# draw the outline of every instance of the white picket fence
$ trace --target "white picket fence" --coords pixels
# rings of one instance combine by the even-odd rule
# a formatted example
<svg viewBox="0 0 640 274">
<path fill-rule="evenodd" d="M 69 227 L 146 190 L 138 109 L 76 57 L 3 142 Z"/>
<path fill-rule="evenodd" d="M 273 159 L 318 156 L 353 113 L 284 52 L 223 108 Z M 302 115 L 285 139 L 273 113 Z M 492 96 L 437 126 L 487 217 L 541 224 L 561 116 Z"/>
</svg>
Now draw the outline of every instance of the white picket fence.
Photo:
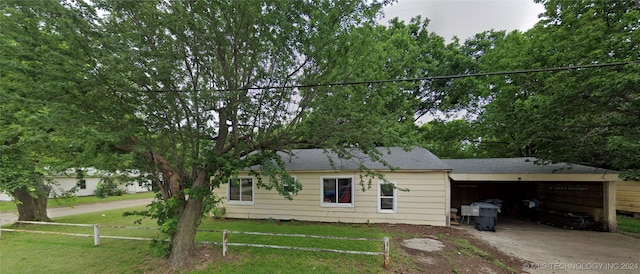
<svg viewBox="0 0 640 274">
<path fill-rule="evenodd" d="M 197 243 L 205 244 L 222 245 L 222 255 L 227 256 L 229 246 L 252 247 L 296 250 L 318 252 L 331 252 L 338 253 L 383 256 L 383 264 L 385 268 L 389 267 L 389 237 L 379 238 L 359 238 L 351 237 L 329 236 L 298 234 L 286 234 L 258 232 L 249 232 L 221 230 L 198 230 L 198 232 L 222 233 L 222 242 L 198 241 Z M 229 234 L 239 234 L 287 237 L 294 237 L 324 239 L 359 241 L 382 241 L 383 245 L 383 252 L 361 251 L 320 248 L 285 246 L 244 243 L 233 243 L 229 241 Z M 113 239 L 150 241 L 154 238 L 115 236 L 101 235 L 101 228 L 137 229 L 150 230 L 159 230 L 158 228 L 142 227 L 99 225 L 101 224 L 79 224 L 27 221 L 18 221 L 15 223 L 26 224 L 88 227 L 93 227 L 93 234 L 69 233 L 64 232 L 44 231 L 18 229 L 0 228 L 0 239 L 2 236 L 2 231 L 13 232 L 20 232 L 42 234 L 48 234 L 83 237 L 93 237 L 94 242 L 94 246 L 100 246 L 100 239 Z"/>
</svg>

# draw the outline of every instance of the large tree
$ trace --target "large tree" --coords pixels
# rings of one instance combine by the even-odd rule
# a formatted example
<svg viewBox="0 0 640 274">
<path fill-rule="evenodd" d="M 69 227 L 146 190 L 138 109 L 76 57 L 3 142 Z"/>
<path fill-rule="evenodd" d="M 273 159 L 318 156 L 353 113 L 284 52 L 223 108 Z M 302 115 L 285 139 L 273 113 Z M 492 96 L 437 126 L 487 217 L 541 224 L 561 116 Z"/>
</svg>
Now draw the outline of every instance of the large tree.
<svg viewBox="0 0 640 274">
<path fill-rule="evenodd" d="M 77 31 L 80 24 L 69 21 L 69 10 L 57 1 L 3 1 L 0 5 L 0 65 L 2 72 L 0 79 L 0 148 L 0 189 L 8 192 L 16 201 L 20 220 L 49 220 L 46 209 L 51 186 L 45 176 L 51 172 L 56 172 L 74 165 L 74 160 L 82 160 L 76 157 L 84 142 L 83 129 L 74 124 L 76 110 L 72 104 L 58 103 L 53 100 L 62 92 L 79 88 L 78 83 L 85 82 L 87 75 L 85 71 L 87 57 L 75 51 Z"/>
<path fill-rule="evenodd" d="M 89 6 L 79 2 L 68 7 L 93 27 L 91 31 L 78 32 L 78 39 L 85 43 L 73 49 L 91 57 L 87 71 L 93 75 L 87 81 L 100 83 L 83 89 L 59 90 L 59 101 L 74 102 L 82 114 L 81 121 L 89 127 L 96 142 L 92 152 L 98 155 L 118 155 L 123 161 L 105 161 L 104 169 L 118 169 L 121 162 L 138 163 L 137 168 L 158 175 L 157 185 L 160 195 L 146 215 L 156 217 L 163 231 L 171 237 L 169 260 L 174 267 L 185 267 L 195 251 L 194 238 L 200 219 L 217 201 L 210 190 L 233 178 L 238 169 L 261 163 L 263 180 L 258 180 L 258 187 L 283 191 L 281 177 L 287 177 L 275 152 L 303 146 L 323 147 L 344 152 L 356 147 L 378 160 L 383 153 L 374 148 L 380 145 L 405 145 L 406 135 L 400 134 L 412 125 L 405 109 L 416 109 L 403 93 L 394 92 L 389 85 L 322 85 L 343 80 L 362 80 L 374 70 L 359 53 L 374 52 L 371 44 L 350 42 L 367 40 L 353 35 L 358 28 L 372 28 L 381 5 L 374 1 L 107 1 L 95 1 Z"/>
<path fill-rule="evenodd" d="M 490 40 L 493 45 L 478 58 L 482 71 L 510 71 L 618 63 L 627 63 L 623 65 L 557 71 L 506 75 L 488 78 L 484 85 L 489 103 L 480 117 L 480 121 L 486 129 L 490 140 L 498 140 L 509 145 L 512 152 L 524 156 L 535 156 L 546 160 L 571 162 L 621 170 L 630 178 L 638 178 L 640 167 L 640 114 L 640 64 L 640 20 L 640 8 L 632 1 L 598 1 L 546 0 L 541 2 L 546 8 L 541 21 L 532 29 L 524 33 L 512 32 L 501 38 Z"/>
</svg>

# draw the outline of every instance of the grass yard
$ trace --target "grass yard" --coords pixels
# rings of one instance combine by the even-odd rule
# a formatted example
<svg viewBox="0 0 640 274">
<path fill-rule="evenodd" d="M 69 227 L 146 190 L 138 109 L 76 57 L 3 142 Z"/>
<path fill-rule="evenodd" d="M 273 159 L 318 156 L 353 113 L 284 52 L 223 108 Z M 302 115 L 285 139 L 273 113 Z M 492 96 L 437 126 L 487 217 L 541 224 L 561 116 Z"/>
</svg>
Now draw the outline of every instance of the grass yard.
<svg viewBox="0 0 640 274">
<path fill-rule="evenodd" d="M 0 273 L 39 273 L 45 271 L 49 274 L 58 273 L 167 273 L 165 262 L 160 258 L 151 256 L 149 242 L 111 239 L 101 239 L 101 246 L 93 247 L 93 237 L 80 237 L 12 232 L 3 232 L 0 242 Z M 211 245 L 209 249 L 211 253 L 203 256 L 203 260 L 214 261 L 188 273 L 353 273 L 356 268 L 358 272 L 383 273 L 382 256 L 362 255 L 231 246 L 227 257 L 221 257 L 221 246 Z M 292 222 L 235 220 L 219 220 L 205 219 L 199 228 L 203 230 L 216 230 L 245 231 L 374 238 L 394 237 L 375 227 L 359 224 L 335 224 Z M 230 234 L 228 242 L 235 243 L 240 242 L 287 246 L 311 247 L 369 251 L 382 251 L 382 242 L 341 240 Z M 56 218 L 56 222 L 110 225 L 119 226 L 133 226 L 134 217 L 123 218 L 122 213 L 127 210 L 113 210 Z M 55 231 L 73 233 L 92 234 L 93 229 L 88 227 L 53 226 L 49 225 L 22 225 L 14 228 L 21 229 Z M 108 228 L 103 227 L 100 235 L 114 235 L 136 237 L 153 237 L 159 234 L 156 230 L 136 230 Z M 392 248 L 391 255 L 392 265 L 406 267 L 412 261 Z M 198 233 L 197 240 L 221 242 L 222 232 Z M 144 219 L 142 227 L 156 227 L 155 222 Z"/>
<path fill-rule="evenodd" d="M 74 197 L 70 199 L 57 199 L 51 198 L 48 202 L 48 207 L 51 208 L 55 207 L 72 206 L 83 204 L 88 204 L 106 202 L 135 199 L 150 198 L 154 197 L 154 192 L 143 192 L 145 193 L 126 194 L 119 196 L 111 196 L 104 198 L 99 198 L 95 196 L 88 196 Z M 15 202 L 11 201 L 8 202 L 4 201 L 0 201 L 0 213 L 5 212 L 17 211 Z"/>
<path fill-rule="evenodd" d="M 636 237 L 636 238 L 640 238 L 640 219 L 624 216 L 618 215 L 617 218 L 618 225 L 618 229 L 621 233 Z"/>
<path fill-rule="evenodd" d="M 517 273 L 522 262 L 496 251 L 487 244 L 469 237 L 459 229 L 431 227 L 411 230 L 409 226 L 298 222 L 283 222 L 272 220 L 223 220 L 204 219 L 199 230 L 218 230 L 264 232 L 352 237 L 376 238 L 391 237 L 391 270 L 385 270 L 382 266 L 382 256 L 363 255 L 230 246 L 228 256 L 221 257 L 221 245 L 208 245 L 197 255 L 198 263 L 191 270 L 178 273 L 390 273 L 438 273 L 451 272 L 460 273 L 483 269 L 492 269 L 498 273 Z M 162 258 L 155 256 L 149 241 L 141 241 L 110 239 L 101 239 L 101 246 L 94 248 L 92 236 L 81 237 L 10 232 L 3 232 L 0 241 L 0 273 L 88 273 L 173 273 Z M 249 243 L 271 245 L 382 252 L 382 241 L 357 241 L 235 234 L 229 234 L 229 243 Z M 142 210 L 146 207 L 114 210 L 55 218 L 57 222 L 65 223 L 102 224 L 101 235 L 154 238 L 160 234 L 155 230 L 109 228 L 105 226 L 138 226 L 133 224 L 136 217 L 122 217 L 122 213 L 128 210 Z M 427 255 L 421 251 L 406 249 L 399 244 L 402 240 L 415 237 L 437 238 L 446 245 L 445 250 Z M 13 228 L 88 234 L 92 234 L 92 227 L 51 226 L 47 225 L 21 225 Z M 640 220 L 619 215 L 618 222 L 621 233 L 640 237 Z M 196 237 L 198 241 L 221 242 L 222 232 L 200 232 Z M 153 220 L 144 220 L 140 227 L 157 227 Z M 419 261 L 426 257 L 428 261 Z"/>
</svg>

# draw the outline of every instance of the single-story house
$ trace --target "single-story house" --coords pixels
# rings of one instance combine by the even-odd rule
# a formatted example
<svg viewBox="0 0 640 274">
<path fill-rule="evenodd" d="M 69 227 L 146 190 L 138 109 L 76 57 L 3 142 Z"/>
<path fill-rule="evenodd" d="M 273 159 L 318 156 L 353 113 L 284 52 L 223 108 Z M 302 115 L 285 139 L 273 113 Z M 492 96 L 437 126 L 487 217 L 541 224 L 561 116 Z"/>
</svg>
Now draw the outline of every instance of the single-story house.
<svg viewBox="0 0 640 274">
<path fill-rule="evenodd" d="M 103 178 L 118 176 L 122 174 L 115 174 L 102 171 L 91 168 L 83 168 L 84 172 L 82 179 L 78 179 L 73 169 L 65 173 L 54 174 L 47 177 L 47 180 L 51 181 L 52 190 L 49 197 L 52 198 L 65 192 L 69 191 L 75 187 L 75 196 L 94 196 L 98 185 Z M 138 180 L 120 184 L 119 187 L 126 193 L 147 192 L 151 190 L 151 186 L 149 182 Z M 13 199 L 8 193 L 0 192 L 0 201 L 12 201 Z M 126 175 L 131 178 L 137 177 L 140 175 L 136 173 L 127 173 Z"/>
<path fill-rule="evenodd" d="M 224 198 L 225 218 L 269 219 L 359 223 L 401 223 L 440 226 L 449 226 L 450 212 L 449 166 L 426 149 L 414 146 L 409 152 L 398 147 L 380 148 L 386 162 L 397 170 L 392 171 L 381 163 L 372 161 L 368 156 L 362 154 L 349 160 L 340 159 L 336 154 L 326 152 L 321 149 L 306 149 L 292 150 L 290 154 L 280 153 L 287 171 L 302 184 L 302 189 L 289 201 L 275 191 L 255 187 L 257 178 L 250 176 L 248 169 L 239 174 L 239 183 L 231 184 L 227 183 L 214 190 L 217 195 Z M 383 174 L 386 181 L 373 179 L 371 188 L 362 192 L 360 164 Z M 330 163 L 329 159 L 333 160 L 334 166 Z M 365 186 L 369 183 L 365 177 Z"/>
<path fill-rule="evenodd" d="M 616 171 L 585 166 L 560 163 L 543 165 L 538 165 L 535 158 L 506 158 L 441 160 L 426 149 L 415 147 L 408 151 L 395 147 L 381 150 L 385 153 L 383 158 L 396 169 L 392 170 L 380 163 L 371 161 L 366 155 L 348 160 L 343 160 L 321 149 L 302 149 L 280 154 L 285 163 L 285 169 L 302 184 L 303 188 L 292 200 L 287 200 L 276 191 L 257 188 L 255 177 L 249 175 L 249 169 L 239 173 L 240 184 L 224 184 L 213 191 L 224 200 L 225 217 L 231 218 L 297 220 L 331 222 L 370 223 L 400 223 L 445 226 L 450 225 L 451 207 L 460 210 L 461 206 L 484 200 L 500 201 L 501 215 L 523 217 L 529 206 L 554 212 L 585 213 L 610 230 L 616 230 L 616 185 L 625 184 L 625 193 L 633 193 L 640 188 L 640 182 L 623 183 Z M 371 169 L 382 173 L 395 188 L 386 188 L 384 181 L 375 179 L 370 189 L 361 191 L 359 162 Z M 632 204 L 624 209 L 631 212 L 637 209 L 637 204 Z M 256 172 L 260 167 L 253 167 Z"/>
</svg>

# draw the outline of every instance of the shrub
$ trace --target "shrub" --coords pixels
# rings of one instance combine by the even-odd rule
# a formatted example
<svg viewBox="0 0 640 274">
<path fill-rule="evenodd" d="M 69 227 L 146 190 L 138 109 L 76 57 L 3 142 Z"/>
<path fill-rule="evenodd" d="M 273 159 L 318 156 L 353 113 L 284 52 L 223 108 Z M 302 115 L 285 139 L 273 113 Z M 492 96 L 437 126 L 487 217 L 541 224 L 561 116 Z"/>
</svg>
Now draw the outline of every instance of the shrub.
<svg viewBox="0 0 640 274">
<path fill-rule="evenodd" d="M 118 185 L 112 178 L 108 177 L 103 177 L 97 185 L 97 187 L 94 193 L 97 197 L 101 198 L 105 198 L 109 196 L 122 196 L 124 193 L 124 191 L 118 187 Z"/>
</svg>

